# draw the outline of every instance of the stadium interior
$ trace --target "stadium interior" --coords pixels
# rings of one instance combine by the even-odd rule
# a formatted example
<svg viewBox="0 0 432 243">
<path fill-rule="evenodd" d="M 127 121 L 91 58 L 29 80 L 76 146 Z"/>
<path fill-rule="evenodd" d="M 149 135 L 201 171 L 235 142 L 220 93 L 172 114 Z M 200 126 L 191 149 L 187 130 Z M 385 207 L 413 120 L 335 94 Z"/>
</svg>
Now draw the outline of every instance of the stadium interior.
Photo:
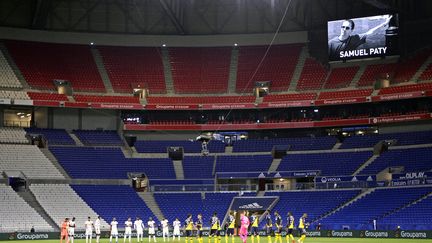
<svg viewBox="0 0 432 243">
<path fill-rule="evenodd" d="M 432 230 L 432 46 L 431 21 L 432 1 L 336 1 L 328 4 L 323 0 L 235 1 L 142 1 L 69 1 L 34 1 L 36 5 L 10 0 L 0 2 L 0 233 L 28 232 L 32 226 L 39 232 L 58 232 L 64 217 L 76 217 L 78 231 L 83 229 L 87 217 L 102 217 L 102 229 L 108 230 L 111 219 L 115 216 L 121 224 L 129 217 L 168 219 L 171 223 L 177 217 L 183 222 L 187 214 L 203 214 L 205 228 L 210 227 L 209 218 L 216 212 L 224 223 L 236 200 L 250 211 L 278 210 L 285 219 L 287 211 L 297 219 L 307 212 L 312 229 L 339 230 Z M 390 12 L 400 14 L 400 51 L 397 55 L 329 63 L 327 56 L 326 23 L 331 20 L 386 14 Z M 258 198 L 263 199 L 257 209 L 250 205 Z M 424 23 L 427 27 L 413 28 Z"/>
</svg>

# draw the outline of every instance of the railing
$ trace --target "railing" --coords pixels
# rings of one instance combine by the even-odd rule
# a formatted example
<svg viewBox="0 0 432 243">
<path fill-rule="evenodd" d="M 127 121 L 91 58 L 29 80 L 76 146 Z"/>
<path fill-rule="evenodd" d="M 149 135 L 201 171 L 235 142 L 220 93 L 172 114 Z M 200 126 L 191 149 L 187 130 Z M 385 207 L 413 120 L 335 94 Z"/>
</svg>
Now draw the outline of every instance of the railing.
<svg viewBox="0 0 432 243">
<path fill-rule="evenodd" d="M 3 125 L 6 127 L 30 127 L 30 121 L 24 121 L 8 120 L 4 120 Z"/>
<path fill-rule="evenodd" d="M 202 185 L 156 185 L 150 186 L 150 190 L 154 192 L 198 192 L 207 191 L 211 192 L 215 190 L 215 185 L 207 184 L 208 185 L 204 185 L 200 184 Z"/>
<path fill-rule="evenodd" d="M 255 184 L 221 184 L 215 185 L 211 184 L 191 185 L 182 185 L 179 184 L 175 185 L 153 185 L 149 187 L 152 192 L 212 192 L 217 191 L 221 192 L 230 191 L 257 191 L 259 187 Z"/>
<path fill-rule="evenodd" d="M 254 184 L 220 184 L 216 185 L 216 191 L 258 191 L 258 185 Z"/>
<path fill-rule="evenodd" d="M 376 187 L 376 182 L 358 181 L 348 181 L 346 182 L 338 182 L 316 183 L 312 182 L 306 183 L 297 183 L 296 182 L 295 187 L 291 187 L 289 188 L 279 184 L 268 183 L 265 185 L 266 191 L 278 191 L 301 190 L 324 189 L 338 189 L 359 188 L 363 188 Z"/>
</svg>

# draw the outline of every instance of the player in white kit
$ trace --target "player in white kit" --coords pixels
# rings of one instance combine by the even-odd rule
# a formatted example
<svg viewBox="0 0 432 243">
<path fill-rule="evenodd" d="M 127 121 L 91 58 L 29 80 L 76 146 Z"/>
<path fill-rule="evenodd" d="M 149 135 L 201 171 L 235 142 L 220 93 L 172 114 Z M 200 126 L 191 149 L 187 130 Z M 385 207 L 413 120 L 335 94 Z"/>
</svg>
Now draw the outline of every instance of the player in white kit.
<svg viewBox="0 0 432 243">
<path fill-rule="evenodd" d="M 144 225 L 142 221 L 138 216 L 134 222 L 134 230 L 136 230 L 137 234 L 137 242 L 142 242 L 143 240 L 143 235 Z"/>
<path fill-rule="evenodd" d="M 96 243 L 99 243 L 101 231 L 101 227 L 100 216 L 98 216 L 94 223 L 94 225 L 96 236 Z"/>
<path fill-rule="evenodd" d="M 129 243 L 131 242 L 132 226 L 133 224 L 130 217 L 129 217 L 127 221 L 125 221 L 125 226 L 124 239 L 123 243 L 125 243 L 127 236 L 129 239 Z"/>
<path fill-rule="evenodd" d="M 148 227 L 149 241 L 150 242 L 152 235 L 153 237 L 153 241 L 156 242 L 155 231 L 156 224 L 155 221 L 153 221 L 152 217 L 150 217 L 148 222 L 147 223 Z"/>
<path fill-rule="evenodd" d="M 173 241 L 174 241 L 176 236 L 178 237 L 178 241 L 180 241 L 180 231 L 181 223 L 177 217 L 173 223 Z"/>
<path fill-rule="evenodd" d="M 74 243 L 74 232 L 76 225 L 75 221 L 75 217 L 73 217 L 69 222 L 68 234 L 69 238 L 68 237 L 67 243 L 69 243 L 69 240 L 72 243 Z"/>
<path fill-rule="evenodd" d="M 165 218 L 161 221 L 162 231 L 163 241 L 165 242 L 167 237 L 168 242 L 169 240 L 169 223 L 168 225 L 169 221 Z"/>
<path fill-rule="evenodd" d="M 113 218 L 112 223 L 111 221 L 110 226 L 111 224 L 110 229 L 111 227 L 110 232 L 111 230 L 110 235 L 111 233 L 110 238 L 110 243 L 112 243 L 112 239 L 114 235 L 116 242 L 117 243 L 118 243 L 118 230 L 117 225 L 118 227 L 118 221 L 117 223 L 116 218 Z"/>
<path fill-rule="evenodd" d="M 88 217 L 88 219 L 85 223 L 85 229 L 86 229 L 85 233 L 86 239 L 86 243 L 91 243 L 92 239 L 93 221 L 91 221 L 91 217 Z"/>
</svg>

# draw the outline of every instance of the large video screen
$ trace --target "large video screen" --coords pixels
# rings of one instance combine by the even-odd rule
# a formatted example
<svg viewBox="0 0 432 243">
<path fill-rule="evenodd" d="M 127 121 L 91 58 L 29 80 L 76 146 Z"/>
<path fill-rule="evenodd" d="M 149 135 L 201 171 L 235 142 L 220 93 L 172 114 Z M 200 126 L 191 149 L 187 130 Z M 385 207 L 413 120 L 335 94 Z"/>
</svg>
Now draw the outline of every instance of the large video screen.
<svg viewBox="0 0 432 243">
<path fill-rule="evenodd" d="M 359 18 L 348 19 L 332 21 L 328 22 L 328 45 L 329 61 L 342 61 L 346 60 L 397 55 L 399 54 L 398 33 L 399 23 L 397 14 L 390 14 L 388 15 L 382 15 Z"/>
</svg>

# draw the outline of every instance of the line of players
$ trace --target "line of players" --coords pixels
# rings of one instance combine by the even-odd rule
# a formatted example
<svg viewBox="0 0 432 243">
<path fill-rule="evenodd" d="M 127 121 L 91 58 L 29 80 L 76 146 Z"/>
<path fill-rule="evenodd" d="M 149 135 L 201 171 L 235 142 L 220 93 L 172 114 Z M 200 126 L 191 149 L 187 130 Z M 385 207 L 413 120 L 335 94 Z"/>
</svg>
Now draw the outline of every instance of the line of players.
<svg viewBox="0 0 432 243">
<path fill-rule="evenodd" d="M 143 242 L 143 234 L 145 226 L 142 220 L 138 216 L 133 223 L 130 217 L 125 221 L 124 226 L 124 243 L 128 237 L 129 243 L 131 243 L 132 227 L 136 230 L 137 238 L 137 242 Z M 74 243 L 76 222 L 75 221 L 75 216 L 71 220 L 67 218 L 62 222 L 61 227 L 60 243 L 64 240 L 68 243 Z M 85 231 L 86 243 L 91 243 L 93 234 L 93 228 L 95 229 L 96 239 L 96 243 L 100 243 L 101 226 L 100 217 L 98 216 L 94 223 L 89 216 L 88 219 L 84 224 L 85 226 Z M 118 242 L 118 222 L 114 217 L 110 224 L 110 243 L 111 243 L 113 238 Z M 156 233 L 156 222 L 150 217 L 148 222 L 147 222 L 149 238 L 149 243 L 152 237 L 154 242 L 156 242 L 155 231 Z M 163 237 L 164 243 L 167 239 L 169 242 L 169 227 L 167 219 L 162 219 L 161 224 L 163 231 Z M 181 223 L 177 218 L 173 223 L 174 230 L 173 233 L 173 241 L 177 235 L 179 242 L 180 240 L 180 231 Z"/>
<path fill-rule="evenodd" d="M 274 212 L 274 227 L 270 211 L 265 211 L 265 227 L 267 238 L 267 243 L 272 243 L 272 234 L 275 238 L 274 243 L 282 243 L 283 219 L 277 211 Z M 244 211 L 241 215 L 241 227 L 239 235 L 244 243 L 246 243 L 247 233 L 242 233 L 242 229 L 245 227 L 250 229 L 250 234 L 252 239 L 252 243 L 255 243 L 255 237 L 258 243 L 260 243 L 259 226 L 259 217 L 258 213 L 253 213 L 249 218 L 249 211 Z M 188 214 L 184 224 L 185 236 L 185 243 L 193 243 L 194 239 L 194 233 L 199 243 L 203 243 L 202 235 L 203 223 L 202 214 L 198 214 L 195 223 L 191 214 Z M 124 222 L 125 229 L 123 243 L 128 238 L 129 243 L 131 243 L 132 227 L 136 232 L 137 238 L 137 242 L 143 242 L 144 223 L 138 216 L 133 223 L 130 217 Z M 94 227 L 96 235 L 96 243 L 100 243 L 101 225 L 99 216 L 94 223 L 89 216 L 85 224 L 85 229 L 86 243 L 91 243 Z M 75 219 L 69 220 L 67 217 L 61 226 L 61 234 L 60 243 L 64 240 L 68 243 L 74 243 L 74 230 L 76 226 Z M 215 212 L 210 220 L 210 231 L 208 239 L 208 243 L 214 238 L 214 243 L 221 243 L 220 231 L 222 230 L 220 221 Z M 234 243 L 235 230 L 236 226 L 236 211 L 231 211 L 225 225 L 225 243 L 227 243 L 230 236 L 232 243 Z M 287 213 L 287 222 L 285 226 L 287 243 L 295 243 L 293 232 L 295 228 L 295 220 L 291 212 Z M 308 225 L 306 212 L 299 220 L 298 228 L 300 232 L 301 236 L 296 242 L 303 243 L 306 236 L 306 230 Z M 155 235 L 157 226 L 155 221 L 150 217 L 147 223 L 148 229 L 148 237 L 149 243 L 153 237 L 153 242 L 157 242 Z M 118 223 L 115 217 L 110 224 L 110 243 L 112 243 L 113 238 L 118 243 Z M 163 241 L 169 241 L 169 222 L 165 217 L 161 222 Z M 177 217 L 173 223 L 173 241 L 177 238 L 180 242 L 180 233 L 181 223 Z M 248 222 L 244 222 L 246 218 Z"/>
<path fill-rule="evenodd" d="M 76 226 L 75 217 L 72 217 L 72 219 L 67 218 L 62 222 L 61 226 L 60 243 L 64 240 L 68 243 L 70 243 L 68 242 L 74 243 L 75 234 L 75 230 Z M 91 243 L 93 232 L 93 228 L 95 229 L 96 237 L 96 242 L 98 242 L 99 243 L 101 231 L 101 219 L 99 215 L 97 218 L 94 223 L 89 216 L 86 222 L 85 220 L 84 226 L 85 224 L 85 229 L 86 243 Z"/>
</svg>

